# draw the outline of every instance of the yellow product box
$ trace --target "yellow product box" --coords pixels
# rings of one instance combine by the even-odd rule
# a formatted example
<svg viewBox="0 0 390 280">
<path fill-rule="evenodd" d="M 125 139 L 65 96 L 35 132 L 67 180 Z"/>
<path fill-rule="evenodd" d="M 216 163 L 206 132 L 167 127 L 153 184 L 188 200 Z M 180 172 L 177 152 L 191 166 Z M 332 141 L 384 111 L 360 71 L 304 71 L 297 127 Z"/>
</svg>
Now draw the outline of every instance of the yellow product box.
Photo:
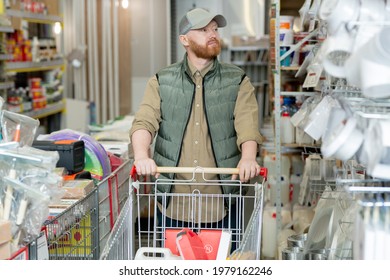
<svg viewBox="0 0 390 280">
<path fill-rule="evenodd" d="M 77 179 L 75 180 L 69 180 L 65 181 L 63 186 L 63 190 L 65 190 L 64 194 L 62 198 L 65 199 L 80 199 L 84 197 L 94 189 L 94 184 L 93 180 L 83 179 Z"/>
<path fill-rule="evenodd" d="M 49 235 L 52 239 L 49 238 L 49 254 L 55 258 L 60 257 L 79 257 L 83 259 L 87 258 L 92 253 L 93 239 L 91 228 L 91 218 L 90 213 L 80 218 L 75 218 L 74 222 L 68 225 L 68 227 L 64 229 L 56 235 Z"/>
</svg>

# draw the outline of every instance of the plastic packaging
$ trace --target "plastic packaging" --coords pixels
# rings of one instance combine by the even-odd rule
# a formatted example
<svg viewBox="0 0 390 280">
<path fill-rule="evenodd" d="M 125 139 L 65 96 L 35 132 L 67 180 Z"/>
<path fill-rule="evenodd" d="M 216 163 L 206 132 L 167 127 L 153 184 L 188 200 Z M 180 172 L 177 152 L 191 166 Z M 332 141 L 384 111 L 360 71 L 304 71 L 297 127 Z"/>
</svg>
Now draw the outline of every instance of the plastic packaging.
<svg viewBox="0 0 390 280">
<path fill-rule="evenodd" d="M 23 146 L 25 147 L 14 149 L 15 150 L 7 149 L 9 150 L 0 149 L 0 160 L 11 162 L 11 161 L 15 160 L 18 165 L 22 165 L 24 164 L 30 166 L 37 166 L 51 171 L 55 169 L 59 156 L 58 152 L 54 152 L 44 151 L 28 146 Z"/>
<path fill-rule="evenodd" d="M 311 4 L 311 0 L 305 0 L 304 4 L 301 7 L 299 11 L 300 19 L 301 20 L 300 29 L 302 32 L 304 29 L 304 27 L 309 18 L 309 16 L 308 12 L 310 8 Z"/>
<path fill-rule="evenodd" d="M 19 246 L 31 242 L 40 235 L 42 225 L 47 218 L 49 213 L 49 203 L 59 201 L 63 194 L 62 185 L 62 177 L 53 172 L 58 156 L 58 152 L 50 152 L 42 151 L 26 146 L 20 148 L 16 147 L 12 150 L 12 145 L 5 145 L 6 149 L 0 149 L 0 219 L 11 221 L 11 229 L 13 237 L 12 244 L 12 251 L 16 251 Z"/>
<path fill-rule="evenodd" d="M 31 146 L 40 123 L 39 121 L 30 117 L 12 112 L 3 110 L 1 113 L 1 121 L 2 139 L 6 142 L 16 141 L 20 143 L 20 146 Z"/>
<path fill-rule="evenodd" d="M 146 247 L 142 247 L 137 250 L 135 257 L 135 260 L 182 260 L 183 258 L 179 256 L 173 255 L 169 248 L 158 248 Z"/>
</svg>

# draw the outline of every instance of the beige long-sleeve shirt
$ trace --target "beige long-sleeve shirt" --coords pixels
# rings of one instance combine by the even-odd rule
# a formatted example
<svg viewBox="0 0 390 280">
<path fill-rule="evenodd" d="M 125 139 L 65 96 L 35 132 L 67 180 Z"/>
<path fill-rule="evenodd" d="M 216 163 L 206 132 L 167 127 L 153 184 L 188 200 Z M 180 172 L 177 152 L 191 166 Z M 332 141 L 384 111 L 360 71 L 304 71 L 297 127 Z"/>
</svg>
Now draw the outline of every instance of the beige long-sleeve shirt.
<svg viewBox="0 0 390 280">
<path fill-rule="evenodd" d="M 193 81 L 196 85 L 193 106 L 187 128 L 184 136 L 180 159 L 178 167 L 215 167 L 215 162 L 212 151 L 210 137 L 208 133 L 208 128 L 204 111 L 203 97 L 203 89 L 202 85 L 204 76 L 212 67 L 212 62 L 200 72 L 188 61 L 192 76 Z M 192 185 L 189 183 L 173 185 L 171 201 L 166 211 L 166 215 L 174 219 L 185 221 L 197 221 L 201 215 L 202 222 L 213 222 L 221 220 L 226 214 L 224 207 L 223 197 L 220 186 L 204 185 Z M 235 108 L 234 112 L 235 118 L 235 126 L 237 134 L 237 144 L 239 148 L 243 142 L 252 140 L 261 145 L 262 139 L 258 129 L 258 115 L 257 102 L 253 87 L 248 77 L 245 77 L 240 86 Z M 145 129 L 149 131 L 153 138 L 158 130 L 161 118 L 160 107 L 159 85 L 155 75 L 148 81 L 145 92 L 144 98 L 136 115 L 131 129 L 130 134 L 139 129 Z M 176 180 L 192 180 L 193 174 L 176 174 Z M 204 174 L 205 180 L 218 180 L 217 175 L 208 174 Z M 202 194 L 202 199 L 193 201 L 191 193 L 198 193 Z M 203 174 L 195 174 L 195 182 L 203 182 Z"/>
</svg>

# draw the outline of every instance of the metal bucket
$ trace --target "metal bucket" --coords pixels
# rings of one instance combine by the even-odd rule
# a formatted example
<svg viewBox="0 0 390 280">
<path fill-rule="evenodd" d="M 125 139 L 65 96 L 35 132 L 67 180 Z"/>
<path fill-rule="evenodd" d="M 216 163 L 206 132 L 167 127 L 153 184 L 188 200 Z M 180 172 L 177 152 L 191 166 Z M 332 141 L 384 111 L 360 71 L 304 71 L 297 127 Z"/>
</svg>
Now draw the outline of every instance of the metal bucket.
<svg viewBox="0 0 390 280">
<path fill-rule="evenodd" d="M 305 243 L 307 239 L 307 233 L 303 233 L 303 234 L 292 235 L 287 238 L 287 243 L 288 247 L 297 247 L 304 248 Z"/>
<path fill-rule="evenodd" d="M 282 260 L 304 260 L 305 258 L 304 248 L 295 247 L 287 247 L 282 250 Z"/>
<path fill-rule="evenodd" d="M 317 250 L 312 250 L 308 252 L 305 253 L 305 260 L 327 260 L 327 257 L 328 255 L 325 249 L 319 249 Z"/>
</svg>

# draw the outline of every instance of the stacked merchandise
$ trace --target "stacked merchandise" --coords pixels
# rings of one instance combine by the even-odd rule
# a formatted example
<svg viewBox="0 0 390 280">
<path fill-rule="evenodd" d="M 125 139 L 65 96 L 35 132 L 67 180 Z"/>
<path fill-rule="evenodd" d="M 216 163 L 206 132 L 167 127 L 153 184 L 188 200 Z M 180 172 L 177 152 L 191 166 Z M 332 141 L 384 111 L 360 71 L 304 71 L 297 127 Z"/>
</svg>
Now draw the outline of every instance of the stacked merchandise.
<svg viewBox="0 0 390 280">
<path fill-rule="evenodd" d="M 389 259 L 386 253 L 389 249 L 386 239 L 390 232 L 388 220 L 388 183 L 390 167 L 388 154 L 390 145 L 388 136 L 389 126 L 388 115 L 389 111 L 390 67 L 389 53 L 387 47 L 390 30 L 385 23 L 389 16 L 389 1 L 380 0 L 344 1 L 316 1 L 306 0 L 300 10 L 301 26 L 309 28 L 313 35 L 322 38 L 312 49 L 296 75 L 306 73 L 303 88 L 314 88 L 317 92 L 312 96 L 304 100 L 300 108 L 290 119 L 291 123 L 321 144 L 320 153 L 307 156 L 299 194 L 298 201 L 299 206 L 310 206 L 315 213 L 309 225 L 300 237 L 302 242 L 299 246 L 291 246 L 293 242 L 284 242 L 281 257 L 288 259 L 316 258 L 321 259 Z M 282 237 L 287 241 L 294 235 L 287 234 Z"/>
<path fill-rule="evenodd" d="M 0 259 L 28 259 L 28 252 L 30 244 L 43 236 L 47 239 L 45 245 L 50 244 L 55 240 L 57 247 L 60 242 L 64 246 L 77 246 L 62 239 L 57 240 L 58 236 L 72 224 L 71 217 L 81 227 L 92 226 L 92 217 L 87 207 L 95 208 L 99 205 L 92 205 L 95 201 L 80 203 L 80 201 L 94 193 L 98 184 L 109 177 L 110 173 L 121 164 L 112 160 L 109 154 L 97 140 L 86 134 L 67 129 L 54 132 L 48 135 L 35 135 L 39 126 L 39 121 L 23 115 L 3 109 L 0 111 L 1 117 L 0 168 L 0 226 L 1 230 L 0 239 Z M 57 220 L 65 210 L 72 208 L 75 204 L 79 204 L 67 219 L 66 225 L 59 224 L 61 220 Z M 50 249 L 50 245 L 48 249 L 48 254 L 59 253 Z M 91 242 L 91 238 L 82 241 L 86 243 Z M 85 217 L 77 222 L 78 217 Z M 1 106 L 5 102 L 1 99 Z"/>
<path fill-rule="evenodd" d="M 0 220 L 1 230 L 0 259 L 7 259 L 16 254 L 25 247 L 25 245 L 34 240 L 40 235 L 42 225 L 49 215 L 49 204 L 58 201 L 63 194 L 62 185 L 62 178 L 55 170 L 58 159 L 58 153 L 48 152 L 42 151 L 31 147 L 36 131 L 39 125 L 39 121 L 32 119 L 28 117 L 4 110 L 1 110 L 1 135 L 2 139 L 0 145 L 0 171 L 1 175 L 0 186 Z"/>
</svg>

